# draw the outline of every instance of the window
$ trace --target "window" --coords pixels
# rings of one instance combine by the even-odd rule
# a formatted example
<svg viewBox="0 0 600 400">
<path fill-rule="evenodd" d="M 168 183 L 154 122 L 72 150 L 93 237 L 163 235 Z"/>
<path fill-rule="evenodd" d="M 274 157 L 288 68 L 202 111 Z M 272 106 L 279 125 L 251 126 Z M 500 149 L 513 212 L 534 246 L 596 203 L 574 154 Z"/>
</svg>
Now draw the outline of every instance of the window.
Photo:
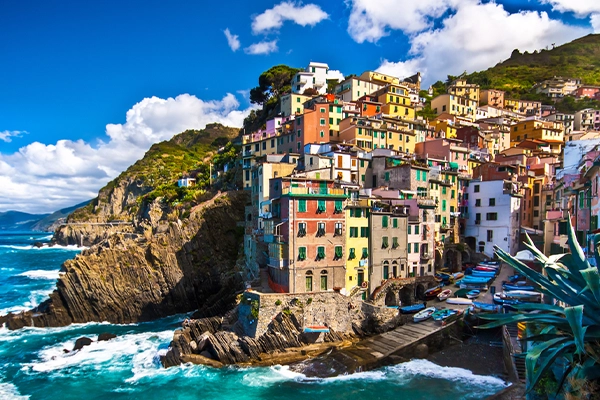
<svg viewBox="0 0 600 400">
<path fill-rule="evenodd" d="M 362 251 L 362 259 L 364 259 L 368 258 L 368 248 L 363 248 Z"/>
<path fill-rule="evenodd" d="M 303 237 L 306 236 L 306 223 L 299 223 L 298 226 L 298 232 L 297 236 L 299 237 Z"/>
<path fill-rule="evenodd" d="M 387 261 L 385 261 L 383 267 L 383 279 L 388 279 L 389 277 L 389 266 Z"/>
<path fill-rule="evenodd" d="M 419 251 L 419 243 L 415 243 L 413 244 L 414 248 L 414 253 L 418 253 Z"/>
<path fill-rule="evenodd" d="M 358 237 L 358 227 L 350 227 L 350 237 Z"/>
<path fill-rule="evenodd" d="M 392 240 L 392 248 L 395 249 L 399 247 L 398 237 L 397 239 L 397 237 L 393 237 Z"/>
<path fill-rule="evenodd" d="M 496 221 L 497 219 L 497 213 L 495 212 L 493 213 L 487 213 L 486 216 L 486 220 L 491 221 Z"/>
<path fill-rule="evenodd" d="M 492 242 L 493 238 L 493 230 L 487 230 L 487 240 L 488 242 Z"/>
<path fill-rule="evenodd" d="M 419 234 L 420 227 L 421 226 L 417 225 L 415 227 L 415 234 L 419 235 L 417 234 Z"/>
<path fill-rule="evenodd" d="M 476 199 L 475 204 L 476 207 L 480 207 L 481 205 L 481 199 Z"/>
<path fill-rule="evenodd" d="M 446 200 L 442 200 L 442 211 L 446 211 Z"/>
<path fill-rule="evenodd" d="M 480 213 L 476 213 L 475 216 L 475 224 L 479 224 L 481 219 L 481 215 Z"/>
<path fill-rule="evenodd" d="M 383 237 L 382 238 L 382 248 L 384 249 L 389 247 L 388 238 L 389 237 L 385 236 Z"/>
<path fill-rule="evenodd" d="M 338 214 L 343 212 L 343 204 L 341 200 L 336 200 L 335 202 L 334 209 L 334 213 Z"/>
<path fill-rule="evenodd" d="M 535 217 L 539 217 L 539 212 L 538 210 L 534 210 L 533 215 Z"/>
<path fill-rule="evenodd" d="M 395 218 L 393 219 L 392 220 L 392 227 L 394 228 L 398 228 L 398 220 L 399 219 Z"/>
<path fill-rule="evenodd" d="M 307 211 L 306 204 L 306 200 L 299 200 L 298 203 L 298 212 L 305 212 Z"/>
<path fill-rule="evenodd" d="M 340 222 L 336 222 L 335 225 L 334 236 L 341 236 L 342 234 L 342 223 Z"/>
<path fill-rule="evenodd" d="M 387 228 L 388 226 L 388 216 L 383 216 L 382 219 L 382 226 L 383 228 Z"/>
<path fill-rule="evenodd" d="M 306 283 L 306 292 L 312 292 L 313 288 L 312 277 L 312 272 L 310 271 L 308 271 L 305 279 Z M 310 272 L 310 276 L 309 274 Z"/>
<path fill-rule="evenodd" d="M 318 200 L 317 214 L 323 213 L 326 212 L 326 204 L 325 200 Z"/>
<path fill-rule="evenodd" d="M 343 256 L 343 251 L 342 246 L 336 246 L 335 245 L 334 260 L 340 260 Z"/>
<path fill-rule="evenodd" d="M 444 196 L 447 192 L 447 190 L 445 186 L 443 187 L 442 188 L 442 193 Z"/>
<path fill-rule="evenodd" d="M 317 261 L 319 260 L 323 260 L 325 257 L 325 247 L 323 246 L 318 246 L 317 249 L 317 258 L 316 256 Z"/>
<path fill-rule="evenodd" d="M 480 191 L 480 185 L 475 185 L 474 188 L 474 192 L 477 193 Z"/>
<path fill-rule="evenodd" d="M 355 252 L 355 248 L 350 248 L 349 251 L 349 256 L 348 260 L 352 260 L 356 258 Z"/>
<path fill-rule="evenodd" d="M 410 254 L 411 254 L 411 250 L 412 248 L 411 243 L 408 243 L 407 249 L 407 253 Z"/>
<path fill-rule="evenodd" d="M 389 172 L 385 172 L 385 178 L 383 178 L 387 181 L 391 180 L 390 179 L 390 174 Z"/>
<path fill-rule="evenodd" d="M 360 237 L 369 237 L 369 231 L 367 227 L 361 227 L 360 229 L 361 235 L 360 233 Z"/>
<path fill-rule="evenodd" d="M 455 197 L 455 190 L 451 190 L 451 199 L 454 199 Z"/>
<path fill-rule="evenodd" d="M 421 172 L 422 171 L 418 170 L 416 172 L 416 180 L 419 181 L 421 180 Z"/>
<path fill-rule="evenodd" d="M 323 291 L 327 290 L 327 275 L 322 273 L 326 272 L 324 273 L 328 272 L 324 270 L 321 272 L 322 274 L 320 278 L 320 287 Z"/>
<path fill-rule="evenodd" d="M 320 108 L 320 113 L 325 113 L 326 111 L 326 109 L 324 108 Z"/>
<path fill-rule="evenodd" d="M 325 223 L 321 222 L 320 221 L 317 225 L 318 229 L 317 230 L 316 236 L 318 237 L 321 237 L 325 235 Z"/>
<path fill-rule="evenodd" d="M 412 230 L 412 226 L 410 225 L 408 225 L 407 229 L 407 233 L 410 234 L 411 234 Z"/>
<path fill-rule="evenodd" d="M 326 122 L 324 118 L 321 118 L 320 121 L 320 126 L 325 126 Z"/>
<path fill-rule="evenodd" d="M 489 206 L 495 206 L 495 198 L 490 198 L 489 201 Z"/>
<path fill-rule="evenodd" d="M 299 247 L 298 250 L 298 260 L 301 261 L 305 260 L 306 258 L 306 247 Z"/>
</svg>

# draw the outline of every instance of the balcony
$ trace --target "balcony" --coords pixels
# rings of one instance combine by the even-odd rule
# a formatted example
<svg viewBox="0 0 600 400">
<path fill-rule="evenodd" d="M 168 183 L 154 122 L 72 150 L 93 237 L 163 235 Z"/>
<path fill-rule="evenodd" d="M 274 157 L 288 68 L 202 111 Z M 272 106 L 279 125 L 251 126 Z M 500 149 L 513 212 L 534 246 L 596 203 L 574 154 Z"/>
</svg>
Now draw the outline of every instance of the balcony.
<svg viewBox="0 0 600 400">
<path fill-rule="evenodd" d="M 440 231 L 442 232 L 446 232 L 450 230 L 451 229 L 450 225 L 446 224 L 441 224 L 440 227 Z"/>
<path fill-rule="evenodd" d="M 249 157 L 253 155 L 253 151 L 251 150 L 247 150 L 243 152 L 243 156 L 245 157 Z"/>
<path fill-rule="evenodd" d="M 436 201 L 433 197 L 429 196 L 418 196 L 417 199 L 417 204 L 419 207 L 428 208 L 435 208 L 436 206 Z"/>
<path fill-rule="evenodd" d="M 303 197 L 308 196 L 323 197 L 321 196 L 342 197 L 346 199 L 347 195 L 343 189 L 337 188 L 321 188 L 299 187 L 283 187 L 282 190 L 282 195 L 295 196 Z"/>
</svg>

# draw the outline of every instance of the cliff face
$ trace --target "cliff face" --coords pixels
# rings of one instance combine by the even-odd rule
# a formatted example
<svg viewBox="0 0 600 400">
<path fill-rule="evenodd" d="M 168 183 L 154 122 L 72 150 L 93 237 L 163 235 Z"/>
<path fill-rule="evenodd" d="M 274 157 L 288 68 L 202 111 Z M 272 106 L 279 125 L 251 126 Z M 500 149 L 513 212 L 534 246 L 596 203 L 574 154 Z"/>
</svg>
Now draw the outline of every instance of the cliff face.
<svg viewBox="0 0 600 400">
<path fill-rule="evenodd" d="M 84 251 L 74 259 L 64 263 L 55 291 L 51 294 L 50 299 L 31 311 L 16 315 L 9 315 L 7 321 L 9 329 L 17 329 L 24 326 L 56 326 L 93 321 L 108 321 L 114 323 L 129 323 L 154 319 L 177 313 L 192 311 L 208 303 L 214 313 L 222 312 L 235 301 L 234 294 L 242 288 L 242 279 L 236 269 L 236 263 L 242 239 L 241 228 L 236 224 L 244 218 L 244 206 L 247 200 L 246 192 L 238 191 L 218 195 L 192 209 L 188 218 L 181 220 L 171 218 L 161 219 L 154 225 L 148 223 L 139 225 L 136 233 L 122 232 L 107 234 L 104 225 L 80 225 L 89 230 L 97 229 L 98 237 L 103 237 L 103 241 Z M 57 232 L 67 238 L 78 233 L 76 224 Z M 160 215 L 160 211 L 150 208 L 148 212 Z M 115 229 L 123 229 L 126 225 L 115 225 Z"/>
</svg>

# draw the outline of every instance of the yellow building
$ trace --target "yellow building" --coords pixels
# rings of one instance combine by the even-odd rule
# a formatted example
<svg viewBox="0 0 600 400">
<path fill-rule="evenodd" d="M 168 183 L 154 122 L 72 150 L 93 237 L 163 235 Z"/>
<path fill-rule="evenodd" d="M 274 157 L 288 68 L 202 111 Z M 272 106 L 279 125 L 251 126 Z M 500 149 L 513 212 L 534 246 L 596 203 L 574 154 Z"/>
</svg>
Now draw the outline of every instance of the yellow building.
<svg viewBox="0 0 600 400">
<path fill-rule="evenodd" d="M 429 122 L 429 126 L 433 129 L 436 134 L 440 132 L 444 132 L 446 138 L 456 138 L 457 134 L 457 128 L 453 121 L 445 119 L 437 119 L 437 118 Z"/>
<path fill-rule="evenodd" d="M 438 115 L 445 113 L 464 117 L 470 121 L 474 121 L 476 118 L 476 113 L 478 106 L 478 101 L 472 99 L 467 97 L 458 96 L 451 94 L 442 94 L 431 100 L 431 109 Z"/>
<path fill-rule="evenodd" d="M 311 99 L 311 96 L 306 96 L 299 94 L 292 93 L 281 96 L 280 103 L 281 113 L 284 118 L 291 115 L 298 115 L 304 113 L 304 108 L 303 106 L 305 102 Z"/>
<path fill-rule="evenodd" d="M 349 117 L 341 120 L 339 127 L 339 142 L 354 143 L 357 147 L 368 150 L 375 148 L 387 147 L 386 135 L 382 135 L 382 121 L 378 119 L 366 117 Z"/>
<path fill-rule="evenodd" d="M 447 89 L 447 93 L 457 96 L 464 97 L 474 101 L 479 105 L 480 96 L 480 92 L 479 85 L 473 84 L 468 84 L 466 79 L 457 79 L 450 84 Z"/>
<path fill-rule="evenodd" d="M 407 87 L 399 85 L 388 85 L 373 94 L 382 105 L 382 113 L 391 116 L 395 116 L 411 120 L 415 118 L 415 110 L 409 96 L 409 91 Z"/>
<path fill-rule="evenodd" d="M 369 199 L 349 200 L 345 209 L 346 227 L 346 273 L 345 284 L 347 294 L 356 286 L 361 286 L 362 283 L 368 281 L 368 274 L 369 234 L 370 230 L 368 214 L 370 207 Z"/>
<path fill-rule="evenodd" d="M 390 85 L 388 84 L 399 85 L 399 78 L 373 71 L 366 71 L 361 74 L 359 78 L 363 80 L 375 83 L 381 85 Z"/>
<path fill-rule="evenodd" d="M 562 123 L 558 121 L 545 121 L 534 117 L 535 118 L 528 118 L 511 126 L 511 132 L 510 139 L 512 148 L 513 143 L 517 143 L 527 139 L 535 139 L 554 142 L 564 142 L 564 128 Z"/>
<path fill-rule="evenodd" d="M 399 152 L 414 153 L 417 140 L 414 128 L 411 122 L 399 117 L 383 116 L 383 122 L 382 129 L 384 129 L 387 134 L 387 148 L 399 151 Z"/>
</svg>

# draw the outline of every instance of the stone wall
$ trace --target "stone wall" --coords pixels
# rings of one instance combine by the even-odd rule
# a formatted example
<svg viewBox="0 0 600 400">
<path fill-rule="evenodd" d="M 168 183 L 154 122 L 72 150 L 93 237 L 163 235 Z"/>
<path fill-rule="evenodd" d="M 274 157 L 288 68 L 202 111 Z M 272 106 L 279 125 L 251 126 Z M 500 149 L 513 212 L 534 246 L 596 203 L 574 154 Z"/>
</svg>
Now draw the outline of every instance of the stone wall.
<svg viewBox="0 0 600 400">
<path fill-rule="evenodd" d="M 238 320 L 243 328 L 245 335 L 257 338 L 264 334 L 272 320 L 280 313 L 293 313 L 303 328 L 315 325 L 325 325 L 340 334 L 354 334 L 353 325 L 361 327 L 366 319 L 371 318 L 383 324 L 393 319 L 397 314 L 397 310 L 365 303 L 359 300 L 350 298 L 336 292 L 317 292 L 301 294 L 267 294 L 256 292 L 246 291 L 240 304 L 238 314 Z M 258 318 L 254 317 L 258 311 Z"/>
</svg>

